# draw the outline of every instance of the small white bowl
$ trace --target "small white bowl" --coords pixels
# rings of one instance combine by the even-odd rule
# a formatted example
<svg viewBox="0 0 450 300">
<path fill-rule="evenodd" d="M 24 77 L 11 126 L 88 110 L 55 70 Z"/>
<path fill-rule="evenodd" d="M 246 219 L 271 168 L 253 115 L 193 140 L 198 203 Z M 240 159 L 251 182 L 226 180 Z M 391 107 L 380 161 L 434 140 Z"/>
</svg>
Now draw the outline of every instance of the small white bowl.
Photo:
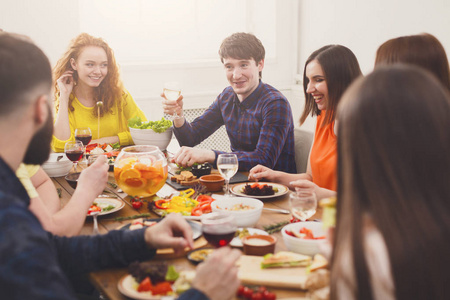
<svg viewBox="0 0 450 300">
<path fill-rule="evenodd" d="M 43 170 L 47 173 L 49 177 L 59 177 L 67 175 L 72 168 L 73 166 L 73 162 L 69 160 L 65 154 L 63 153 L 51 153 L 48 160 L 42 165 Z M 63 157 L 58 161 L 56 160 L 61 156 Z"/>
<path fill-rule="evenodd" d="M 310 221 L 308 222 L 302 222 L 292 223 L 285 226 L 281 231 L 284 243 L 289 251 L 295 252 L 301 254 L 308 255 L 312 256 L 320 252 L 320 245 L 326 243 L 325 239 L 314 240 L 308 239 L 302 239 L 297 237 L 293 237 L 287 234 L 285 230 L 299 232 L 302 227 L 312 230 L 314 237 L 324 236 L 326 233 L 322 222 L 314 222 Z"/>
<path fill-rule="evenodd" d="M 236 223 L 237 227 L 251 227 L 255 225 L 258 221 L 261 215 L 263 206 L 264 206 L 263 202 L 257 199 L 252 198 L 238 197 L 227 198 L 223 197 L 217 197 L 213 196 L 216 200 L 212 202 L 211 207 L 213 212 L 223 212 L 234 216 Z M 231 210 L 234 206 L 239 204 L 247 205 L 253 208 L 251 209 L 234 211 L 236 210 Z"/>
<path fill-rule="evenodd" d="M 165 150 L 169 144 L 171 140 L 173 131 L 172 127 L 169 127 L 166 131 L 162 133 L 158 133 L 150 129 L 143 129 L 129 128 L 131 136 L 135 145 L 151 145 L 159 147 L 161 151 Z"/>
</svg>

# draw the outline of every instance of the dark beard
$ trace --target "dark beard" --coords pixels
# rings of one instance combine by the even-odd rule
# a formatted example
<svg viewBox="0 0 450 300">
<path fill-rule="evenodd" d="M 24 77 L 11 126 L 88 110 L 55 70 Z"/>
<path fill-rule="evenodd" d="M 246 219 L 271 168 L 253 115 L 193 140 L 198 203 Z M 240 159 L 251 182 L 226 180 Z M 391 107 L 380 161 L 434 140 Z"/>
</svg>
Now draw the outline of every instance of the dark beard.
<svg viewBox="0 0 450 300">
<path fill-rule="evenodd" d="M 49 157 L 51 147 L 51 143 L 53 132 L 53 119 L 51 110 L 49 105 L 48 110 L 49 115 L 43 127 L 35 134 L 30 142 L 24 157 L 23 162 L 26 164 L 31 164 L 40 165 L 47 161 Z"/>
</svg>

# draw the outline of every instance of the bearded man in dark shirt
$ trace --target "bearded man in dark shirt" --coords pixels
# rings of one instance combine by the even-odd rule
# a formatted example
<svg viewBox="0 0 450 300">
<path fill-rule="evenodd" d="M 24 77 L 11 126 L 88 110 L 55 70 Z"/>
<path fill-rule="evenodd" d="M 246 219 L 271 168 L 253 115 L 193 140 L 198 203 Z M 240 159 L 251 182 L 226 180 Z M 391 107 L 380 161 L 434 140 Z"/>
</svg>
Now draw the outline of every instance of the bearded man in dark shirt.
<svg viewBox="0 0 450 300">
<path fill-rule="evenodd" d="M 3 299 L 76 299 L 70 279 L 92 271 L 108 267 L 125 267 L 132 261 L 149 259 L 154 255 L 157 248 L 172 248 L 177 252 L 193 245 L 191 228 L 184 219 L 178 216 L 169 216 L 151 228 L 133 231 L 112 231 L 104 235 L 67 238 L 54 236 L 44 230 L 38 220 L 28 208 L 30 200 L 26 191 L 16 176 L 15 171 L 21 162 L 41 164 L 48 158 L 50 141 L 52 134 L 52 119 L 50 107 L 50 93 L 52 78 L 49 61 L 42 51 L 29 40 L 14 34 L 0 33 L 0 141 L 0 222 L 0 294 Z M 206 263 L 198 267 L 192 289 L 183 294 L 179 299 L 227 299 L 233 296 L 239 284 L 235 263 L 240 254 L 237 250 L 223 249 L 216 251 Z M 108 166 L 103 156 L 90 166 L 97 175 L 89 193 L 100 194 L 106 185 Z"/>
</svg>

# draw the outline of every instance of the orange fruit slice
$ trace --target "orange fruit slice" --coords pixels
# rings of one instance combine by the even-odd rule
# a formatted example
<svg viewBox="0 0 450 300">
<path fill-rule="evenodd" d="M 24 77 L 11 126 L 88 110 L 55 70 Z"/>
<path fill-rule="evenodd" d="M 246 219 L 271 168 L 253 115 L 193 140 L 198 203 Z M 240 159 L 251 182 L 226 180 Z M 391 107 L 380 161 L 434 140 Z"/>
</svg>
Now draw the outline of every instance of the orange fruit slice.
<svg viewBox="0 0 450 300">
<path fill-rule="evenodd" d="M 137 158 L 135 157 L 125 157 L 127 158 L 120 159 L 117 163 L 117 167 L 119 168 L 123 168 L 128 165 L 131 167 L 131 165 L 135 163 L 137 160 Z"/>
<path fill-rule="evenodd" d="M 132 169 L 126 169 L 128 170 L 123 170 L 121 174 L 120 175 L 120 179 L 125 181 L 126 179 L 137 178 L 141 178 L 141 174 L 138 170 Z"/>
<path fill-rule="evenodd" d="M 150 166 L 143 163 L 141 163 L 139 162 L 134 165 L 134 168 L 140 171 L 152 171 L 150 170 L 155 169 Z"/>
<path fill-rule="evenodd" d="M 135 188 L 139 188 L 145 186 L 147 182 L 147 180 L 143 178 L 128 178 L 124 180 L 125 184 L 127 184 L 127 185 Z"/>
<path fill-rule="evenodd" d="M 148 179 L 153 179 L 159 176 L 161 176 L 161 171 L 163 170 L 159 170 L 153 167 L 149 167 L 151 168 L 147 171 L 142 171 L 142 177 Z"/>
</svg>

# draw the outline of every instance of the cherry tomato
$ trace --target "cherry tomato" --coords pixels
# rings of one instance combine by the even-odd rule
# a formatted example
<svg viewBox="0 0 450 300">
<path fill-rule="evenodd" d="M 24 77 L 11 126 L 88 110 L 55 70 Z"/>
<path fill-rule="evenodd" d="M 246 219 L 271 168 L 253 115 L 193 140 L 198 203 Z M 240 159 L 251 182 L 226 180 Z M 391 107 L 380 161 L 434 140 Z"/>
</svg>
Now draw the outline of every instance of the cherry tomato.
<svg viewBox="0 0 450 300">
<path fill-rule="evenodd" d="M 237 296 L 239 297 L 243 297 L 244 295 L 244 291 L 245 287 L 242 285 L 241 284 L 238 288 L 237 292 Z"/>
<path fill-rule="evenodd" d="M 191 215 L 194 216 L 201 216 L 203 213 L 201 207 L 198 206 L 196 207 L 193 209 L 192 208 Z"/>
<path fill-rule="evenodd" d="M 293 216 L 290 220 L 290 223 L 296 223 L 300 221 L 300 220 L 294 217 Z"/>
<path fill-rule="evenodd" d="M 94 212 L 101 212 L 102 210 L 101 208 L 95 205 L 91 205 L 91 206 L 88 211 L 88 214 L 90 214 Z"/>
<path fill-rule="evenodd" d="M 210 196 L 202 194 L 203 195 L 199 195 L 196 200 L 199 202 L 210 201 L 214 201 L 214 199 Z"/>
<path fill-rule="evenodd" d="M 266 290 L 267 291 L 263 292 L 263 300 L 275 300 L 276 298 L 276 297 L 275 293 L 270 292 Z"/>
<path fill-rule="evenodd" d="M 243 296 L 247 299 L 251 300 L 253 294 L 253 290 L 247 287 L 244 287 L 243 294 Z"/>
<path fill-rule="evenodd" d="M 295 236 L 292 231 L 286 230 L 285 229 L 286 234 L 291 236 L 294 237 L 295 237 Z"/>
<path fill-rule="evenodd" d="M 168 292 L 172 292 L 172 290 L 170 282 L 165 281 L 163 282 L 157 283 L 152 289 L 152 294 L 155 295 L 167 295 Z"/>
<path fill-rule="evenodd" d="M 267 288 L 265 286 L 261 286 L 258 288 L 258 292 L 263 293 L 266 291 L 267 291 Z"/>
<path fill-rule="evenodd" d="M 138 292 L 142 292 L 149 291 L 152 289 L 152 285 L 151 281 L 149 277 L 146 277 L 139 285 L 137 289 Z"/>
<path fill-rule="evenodd" d="M 138 209 L 142 207 L 142 202 L 139 201 L 136 201 L 132 202 L 132 204 L 133 208 Z"/>
<path fill-rule="evenodd" d="M 211 208 L 211 203 L 203 203 L 199 205 L 201 209 L 202 212 L 205 213 L 209 213 L 213 210 Z"/>
<path fill-rule="evenodd" d="M 258 292 L 253 293 L 252 297 L 251 295 L 251 300 L 263 300 L 263 295 L 262 293 L 258 291 Z"/>
</svg>

